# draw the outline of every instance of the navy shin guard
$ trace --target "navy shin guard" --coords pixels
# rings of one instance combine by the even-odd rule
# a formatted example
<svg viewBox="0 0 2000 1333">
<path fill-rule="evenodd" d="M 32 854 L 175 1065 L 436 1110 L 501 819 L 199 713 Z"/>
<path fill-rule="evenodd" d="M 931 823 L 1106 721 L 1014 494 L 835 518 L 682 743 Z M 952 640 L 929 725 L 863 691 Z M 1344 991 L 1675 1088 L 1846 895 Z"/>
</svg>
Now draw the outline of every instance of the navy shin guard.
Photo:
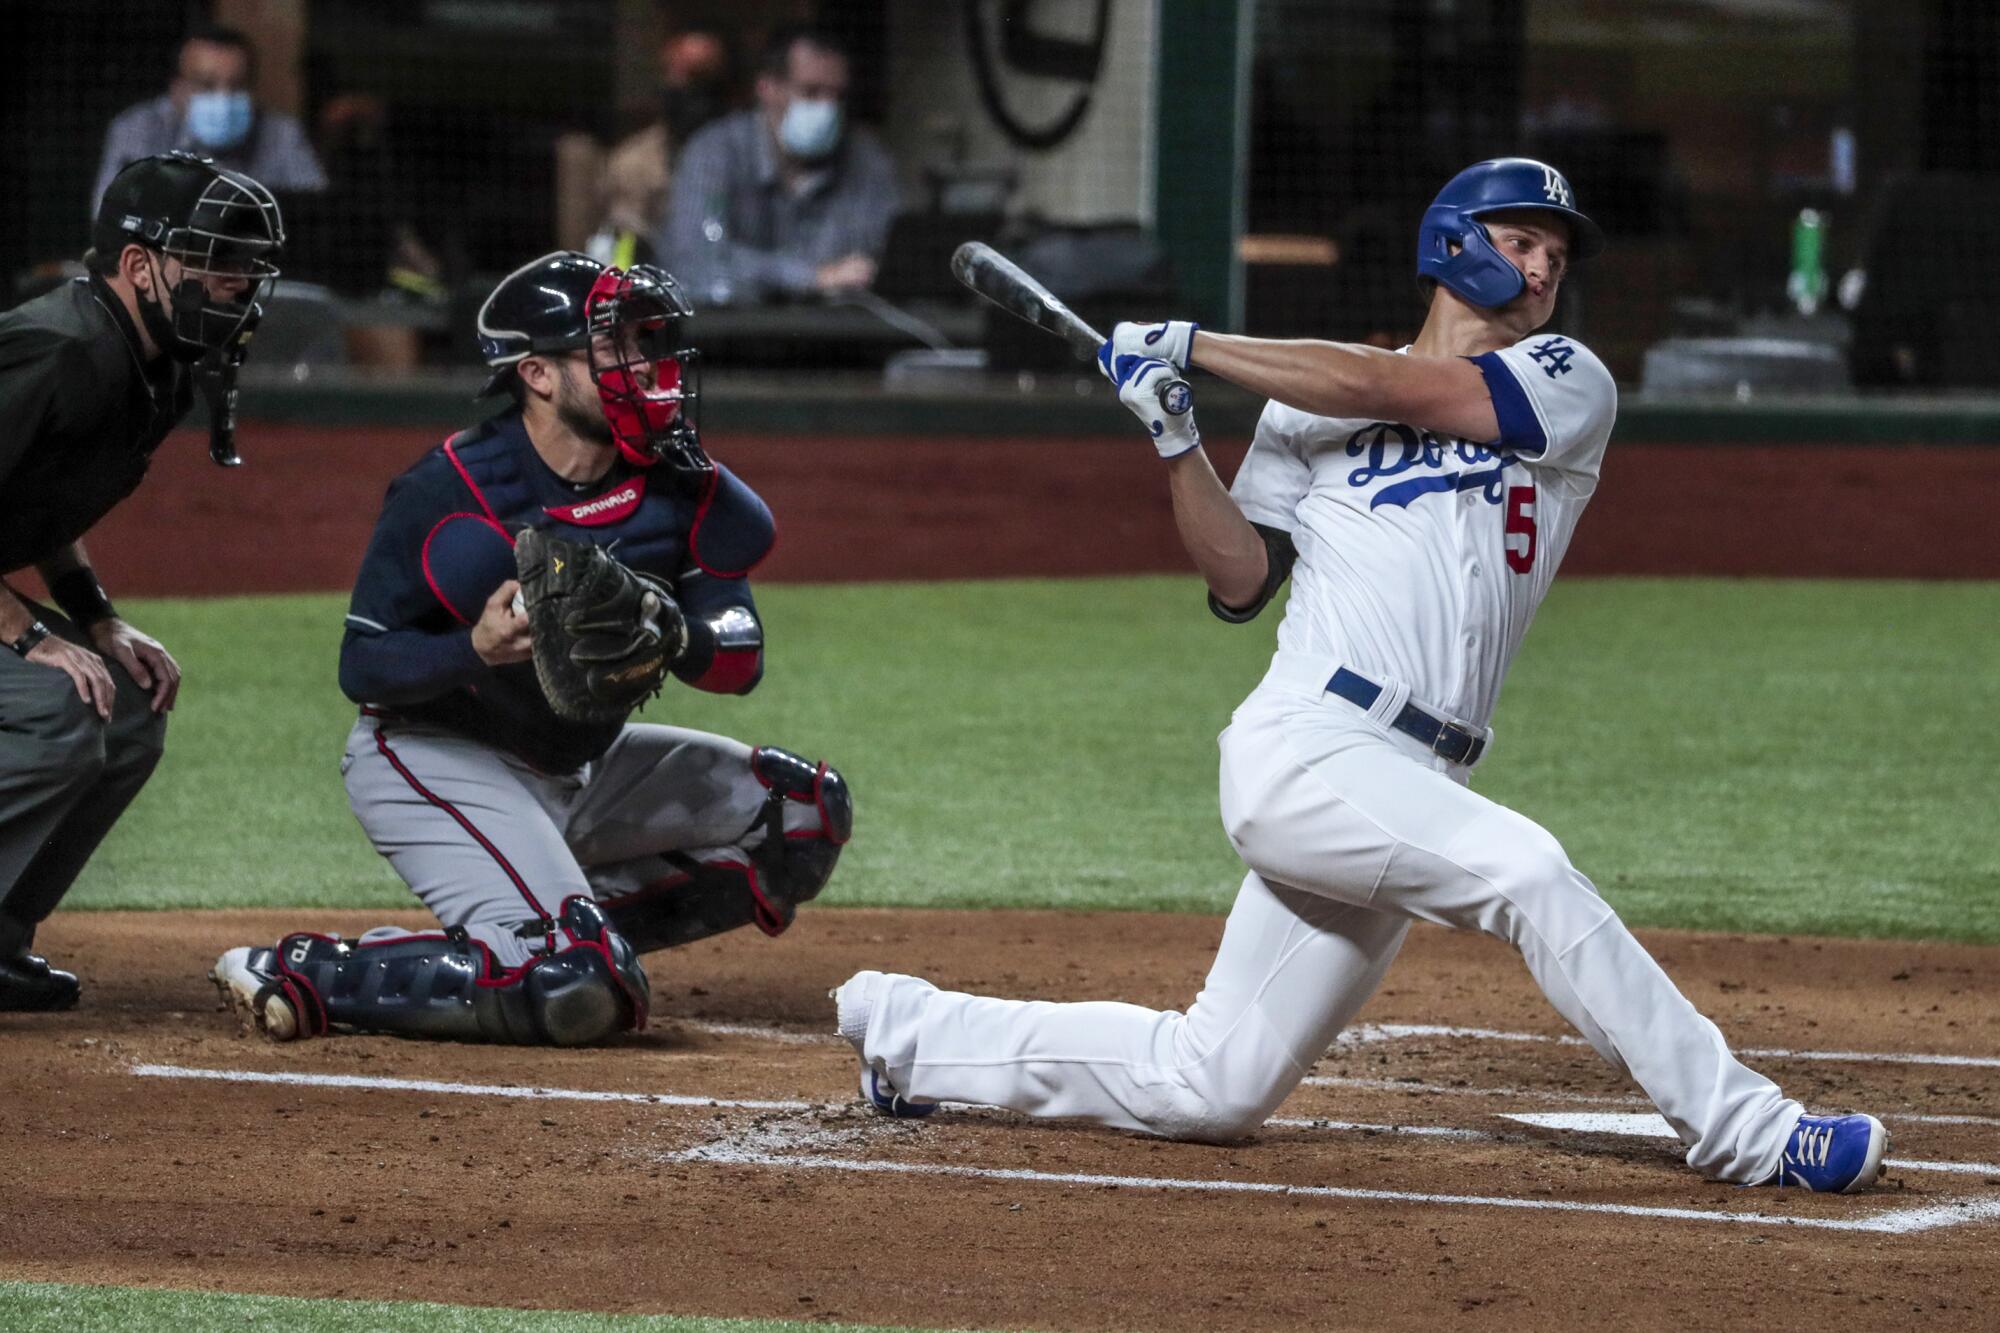
<svg viewBox="0 0 2000 1333">
<path fill-rule="evenodd" d="M 556 925 L 557 948 L 509 971 L 497 968 L 487 947 L 458 930 L 359 944 L 316 934 L 296 934 L 281 941 L 277 951 L 278 986 L 296 1005 L 305 1034 L 323 1033 L 335 1026 L 456 1040 L 549 1045 L 584 1045 L 645 1024 L 650 998 L 649 985 L 632 946 L 611 926 L 596 903 L 580 896 L 567 900 Z"/>
</svg>

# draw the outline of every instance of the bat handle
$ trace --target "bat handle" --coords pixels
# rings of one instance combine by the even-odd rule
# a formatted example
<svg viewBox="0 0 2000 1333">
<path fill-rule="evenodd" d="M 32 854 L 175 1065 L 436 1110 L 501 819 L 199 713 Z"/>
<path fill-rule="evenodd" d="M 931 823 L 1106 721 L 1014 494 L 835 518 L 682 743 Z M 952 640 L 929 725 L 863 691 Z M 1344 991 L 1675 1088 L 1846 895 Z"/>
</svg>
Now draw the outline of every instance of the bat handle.
<svg viewBox="0 0 2000 1333">
<path fill-rule="evenodd" d="M 1178 416 L 1192 411 L 1192 388 L 1185 379 L 1176 377 L 1159 384 L 1156 393 L 1161 410 L 1169 415 Z"/>
</svg>

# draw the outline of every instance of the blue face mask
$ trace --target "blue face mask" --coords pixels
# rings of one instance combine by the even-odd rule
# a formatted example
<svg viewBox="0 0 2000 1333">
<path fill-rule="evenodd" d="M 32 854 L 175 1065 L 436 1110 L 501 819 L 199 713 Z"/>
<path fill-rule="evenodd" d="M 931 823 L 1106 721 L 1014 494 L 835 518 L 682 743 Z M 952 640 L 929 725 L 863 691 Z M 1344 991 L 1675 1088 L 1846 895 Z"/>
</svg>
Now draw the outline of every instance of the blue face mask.
<svg viewBox="0 0 2000 1333">
<path fill-rule="evenodd" d="M 794 99 L 789 104 L 779 127 L 778 136 L 781 146 L 794 158 L 807 163 L 827 158 L 839 145 L 842 128 L 842 106 L 838 101 Z"/>
<path fill-rule="evenodd" d="M 254 118 L 253 102 L 248 91 L 207 91 L 195 93 L 189 98 L 186 123 L 190 137 L 201 146 L 217 150 L 233 149 L 248 137 Z"/>
</svg>

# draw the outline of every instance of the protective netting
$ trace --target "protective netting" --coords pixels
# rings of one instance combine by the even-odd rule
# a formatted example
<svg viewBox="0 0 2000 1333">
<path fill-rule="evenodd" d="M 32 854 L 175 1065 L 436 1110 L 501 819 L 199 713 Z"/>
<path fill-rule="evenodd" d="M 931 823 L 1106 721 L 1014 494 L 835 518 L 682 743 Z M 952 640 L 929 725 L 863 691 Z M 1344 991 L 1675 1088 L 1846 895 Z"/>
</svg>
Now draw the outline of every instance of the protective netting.
<svg viewBox="0 0 2000 1333">
<path fill-rule="evenodd" d="M 713 364 L 964 370 L 982 347 L 1003 370 L 1061 365 L 1060 351 L 989 318 L 951 285 L 944 260 L 959 239 L 1001 241 L 1088 315 L 1180 309 L 1259 331 L 1400 343 L 1422 322 L 1412 263 L 1416 223 L 1431 195 L 1458 168 L 1486 156 L 1525 153 L 1560 165 L 1612 240 L 1606 260 L 1579 273 L 1562 316 L 1626 379 L 1666 392 L 2000 383 L 1977 326 L 2000 289 L 2000 251 L 1981 234 L 2000 189 L 2000 7 L 1987 0 L 965 0 L 707 0 L 305 0 L 297 3 L 14 0 L 0 106 L 22 179 L 0 201 L 14 299 L 77 259 L 108 146 L 241 128 L 210 60 L 190 78 L 183 39 L 234 24 L 254 48 L 252 129 L 226 165 L 268 154 L 293 238 L 286 269 L 294 332 L 278 317 L 260 355 L 409 372 L 466 365 L 472 311 L 495 277 L 558 245 L 689 269 Z M 777 102 L 759 78 L 768 34 L 798 20 L 822 26 L 846 88 L 831 202 L 807 158 L 828 127 L 790 104 L 830 101 L 824 64 L 780 65 Z M 689 152 L 695 137 L 738 134 L 728 151 Z"/>
</svg>

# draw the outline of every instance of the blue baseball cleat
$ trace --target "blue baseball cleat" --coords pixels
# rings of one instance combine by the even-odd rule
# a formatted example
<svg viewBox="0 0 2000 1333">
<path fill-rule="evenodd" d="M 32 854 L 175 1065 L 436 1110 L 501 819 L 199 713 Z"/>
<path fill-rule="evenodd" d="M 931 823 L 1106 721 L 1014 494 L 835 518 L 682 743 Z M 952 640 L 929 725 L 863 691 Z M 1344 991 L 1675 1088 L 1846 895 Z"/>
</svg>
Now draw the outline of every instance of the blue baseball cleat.
<svg viewBox="0 0 2000 1333">
<path fill-rule="evenodd" d="M 1871 1115 L 1817 1116 L 1803 1114 L 1786 1143 L 1777 1172 L 1762 1185 L 1802 1187 L 1813 1192 L 1852 1193 L 1868 1188 L 1884 1173 L 1882 1162 L 1888 1146 L 1888 1134 L 1881 1122 Z"/>
<path fill-rule="evenodd" d="M 921 1118 L 931 1115 L 937 1108 L 937 1103 L 907 1099 L 879 1072 L 864 1064 L 860 1076 L 860 1091 L 862 1099 L 874 1107 L 879 1113 L 896 1118 Z"/>
<path fill-rule="evenodd" d="M 883 973 L 862 970 L 828 994 L 835 1001 L 837 1030 L 841 1036 L 850 1042 L 860 1060 L 859 1088 L 861 1100 L 882 1114 L 898 1118 L 922 1118 L 936 1111 L 937 1103 L 906 1098 L 871 1061 L 864 1048 L 875 1005 L 876 992 L 888 979 Z"/>
</svg>

